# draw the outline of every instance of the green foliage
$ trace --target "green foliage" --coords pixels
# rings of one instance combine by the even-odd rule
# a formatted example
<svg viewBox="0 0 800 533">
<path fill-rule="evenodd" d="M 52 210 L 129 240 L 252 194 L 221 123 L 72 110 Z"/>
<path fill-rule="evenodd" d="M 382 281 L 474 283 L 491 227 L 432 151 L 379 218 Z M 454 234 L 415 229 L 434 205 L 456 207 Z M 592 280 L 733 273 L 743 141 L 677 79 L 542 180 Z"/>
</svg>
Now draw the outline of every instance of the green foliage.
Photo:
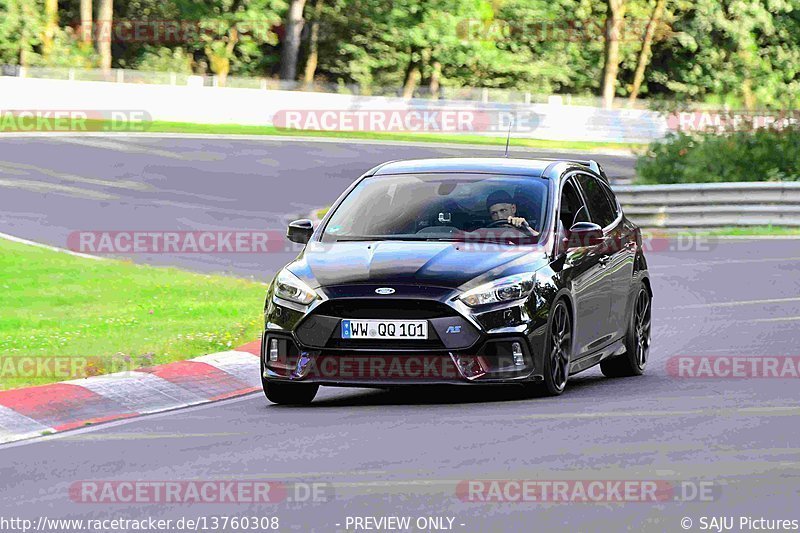
<svg viewBox="0 0 800 533">
<path fill-rule="evenodd" d="M 768 181 L 800 181 L 800 127 L 795 125 L 781 130 L 773 128 L 762 128 L 752 132 L 739 131 L 722 135 L 710 132 L 697 134 L 679 133 L 671 136 L 665 141 L 652 143 L 647 153 L 639 158 L 636 169 L 639 183 L 649 184 Z"/>
<path fill-rule="evenodd" d="M 302 36 L 299 73 L 309 51 L 309 22 L 319 22 L 318 60 L 315 75 L 317 81 L 340 85 L 342 90 L 373 94 L 398 94 L 409 79 L 421 86 L 507 88 L 539 94 L 599 95 L 604 65 L 606 0 L 322 0 L 322 9 L 316 17 L 317 0 L 307 0 L 305 9 L 306 29 Z M 800 107 L 800 0 L 668 0 L 652 46 L 652 58 L 646 70 L 641 95 L 651 101 L 701 102 L 722 106 L 783 109 Z M 280 28 L 287 14 L 289 0 L 128 0 L 114 3 L 114 18 L 118 21 L 177 21 L 196 28 L 197 32 L 177 42 L 114 41 L 113 62 L 115 67 L 246 76 L 275 76 L 280 66 Z M 58 3 L 60 29 L 54 37 L 54 53 L 43 57 L 44 0 L 0 0 L 0 63 L 84 67 L 98 65 L 95 50 L 77 44 L 77 36 L 68 29 L 79 19 L 79 0 L 63 0 Z M 645 30 L 657 0 L 625 0 L 624 24 L 621 37 L 617 96 L 629 94 Z"/>
<path fill-rule="evenodd" d="M 143 53 L 141 58 L 138 63 L 137 68 L 141 70 L 149 71 L 185 73 L 191 73 L 192 58 L 181 48 L 175 48 L 159 47 L 161 48 L 148 49 Z"/>
</svg>

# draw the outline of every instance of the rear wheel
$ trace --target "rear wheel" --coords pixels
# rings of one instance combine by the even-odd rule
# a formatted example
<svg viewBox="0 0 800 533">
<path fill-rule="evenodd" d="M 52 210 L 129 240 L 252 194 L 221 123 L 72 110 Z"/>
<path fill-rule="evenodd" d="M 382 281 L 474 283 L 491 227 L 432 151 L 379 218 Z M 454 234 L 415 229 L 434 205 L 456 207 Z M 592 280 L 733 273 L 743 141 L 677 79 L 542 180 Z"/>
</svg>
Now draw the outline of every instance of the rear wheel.
<svg viewBox="0 0 800 533">
<path fill-rule="evenodd" d="M 640 284 L 630 319 L 625 341 L 626 353 L 619 356 L 601 361 L 601 372 L 608 377 L 622 377 L 642 375 L 645 371 L 649 356 L 649 351 L 651 343 L 651 297 L 645 286 Z"/>
<path fill-rule="evenodd" d="M 306 384 L 284 383 L 273 381 L 262 380 L 263 389 L 266 396 L 269 401 L 276 404 L 295 405 L 305 405 L 311 403 L 319 389 L 319 385 L 315 384 Z"/>
<path fill-rule="evenodd" d="M 568 379 L 572 345 L 572 330 L 571 319 L 568 307 L 563 300 L 559 300 L 555 305 L 551 313 L 551 317 L 544 360 L 544 384 L 545 392 L 549 395 L 555 396 L 563 393 Z"/>
</svg>

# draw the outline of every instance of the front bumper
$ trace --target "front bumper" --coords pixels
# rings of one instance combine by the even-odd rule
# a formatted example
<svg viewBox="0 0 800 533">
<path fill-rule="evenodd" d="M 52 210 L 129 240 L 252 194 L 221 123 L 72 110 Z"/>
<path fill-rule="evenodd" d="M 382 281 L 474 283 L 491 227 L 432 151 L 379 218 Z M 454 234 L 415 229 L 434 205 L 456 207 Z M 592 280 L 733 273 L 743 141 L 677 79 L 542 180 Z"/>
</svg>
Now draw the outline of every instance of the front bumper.
<svg viewBox="0 0 800 533">
<path fill-rule="evenodd" d="M 355 288 L 326 288 L 326 298 L 309 309 L 302 309 L 269 295 L 265 312 L 266 326 L 262 341 L 261 358 L 262 376 L 265 380 L 347 386 L 384 386 L 430 384 L 494 384 L 542 381 L 542 359 L 546 314 L 537 311 L 538 304 L 534 296 L 523 302 L 473 313 L 461 303 L 452 300 L 453 290 L 418 286 L 398 290 L 397 295 L 374 297 L 374 287 L 361 285 Z M 341 320 L 359 318 L 388 319 L 423 319 L 428 321 L 429 339 L 422 341 L 357 339 L 342 339 L 340 333 Z"/>
</svg>

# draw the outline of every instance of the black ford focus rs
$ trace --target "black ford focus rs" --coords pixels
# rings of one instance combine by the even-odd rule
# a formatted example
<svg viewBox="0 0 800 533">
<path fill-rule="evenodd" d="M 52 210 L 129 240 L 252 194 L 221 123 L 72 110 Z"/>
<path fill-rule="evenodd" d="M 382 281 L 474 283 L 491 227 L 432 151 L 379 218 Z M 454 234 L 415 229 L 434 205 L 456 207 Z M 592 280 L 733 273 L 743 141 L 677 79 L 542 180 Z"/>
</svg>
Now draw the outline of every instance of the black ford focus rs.
<svg viewBox="0 0 800 533">
<path fill-rule="evenodd" d="M 593 161 L 543 160 L 492 158 L 457 158 L 390 162 L 374 168 L 355 181 L 339 198 L 316 229 L 308 219 L 290 223 L 287 234 L 290 241 L 306 244 L 299 256 L 276 275 L 267 292 L 261 355 L 262 380 L 266 397 L 274 403 L 300 404 L 312 401 L 320 385 L 385 387 L 419 384 L 514 384 L 555 395 L 563 393 L 569 376 L 598 364 L 608 377 L 641 375 L 646 368 L 651 340 L 651 287 L 639 228 L 626 218 L 601 168 Z"/>
</svg>

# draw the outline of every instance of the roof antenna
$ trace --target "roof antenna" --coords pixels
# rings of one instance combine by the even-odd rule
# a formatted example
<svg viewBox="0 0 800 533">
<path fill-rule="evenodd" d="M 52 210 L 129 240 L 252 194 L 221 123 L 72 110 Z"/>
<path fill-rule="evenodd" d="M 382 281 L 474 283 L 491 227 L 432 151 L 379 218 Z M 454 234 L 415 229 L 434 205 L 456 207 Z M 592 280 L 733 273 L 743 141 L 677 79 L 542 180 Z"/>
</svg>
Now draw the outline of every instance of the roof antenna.
<svg viewBox="0 0 800 533">
<path fill-rule="evenodd" d="M 505 152 L 504 157 L 508 159 L 508 154 L 510 139 L 511 130 L 513 126 L 514 120 L 514 118 L 512 114 L 510 121 L 509 127 L 507 135 L 507 140 L 505 148 Z"/>
</svg>

